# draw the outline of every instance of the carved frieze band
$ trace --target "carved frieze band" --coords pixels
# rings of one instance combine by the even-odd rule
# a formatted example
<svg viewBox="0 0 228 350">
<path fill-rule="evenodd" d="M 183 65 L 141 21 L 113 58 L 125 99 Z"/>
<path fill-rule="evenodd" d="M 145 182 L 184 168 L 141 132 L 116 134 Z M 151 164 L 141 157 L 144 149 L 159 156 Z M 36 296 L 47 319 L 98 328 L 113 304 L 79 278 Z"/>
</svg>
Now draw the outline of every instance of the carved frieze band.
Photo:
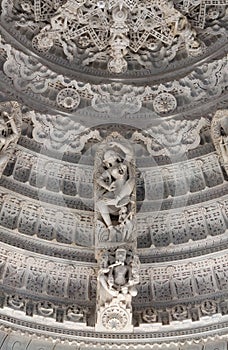
<svg viewBox="0 0 228 350">
<path fill-rule="evenodd" d="M 183 161 L 177 164 L 172 164 L 164 166 L 158 166 L 151 168 L 139 168 L 136 181 L 138 201 L 142 200 L 142 183 L 145 184 L 145 199 L 149 201 L 153 199 L 159 200 L 163 198 L 179 196 L 197 192 L 223 184 L 224 180 L 223 172 L 217 154 L 210 154 L 197 158 Z M 77 196 L 80 198 L 91 199 L 93 196 L 93 185 L 92 180 L 93 168 L 87 165 L 80 164 L 74 165 L 66 162 L 61 163 L 43 155 L 31 153 L 23 149 L 16 149 L 5 171 L 5 175 L 12 176 L 17 181 L 28 184 L 35 188 L 40 188 L 57 193 L 59 192 L 69 196 Z"/>
<path fill-rule="evenodd" d="M 73 343 L 75 350 L 84 350 L 88 348 L 91 350 L 96 350 L 98 347 L 102 350 L 106 350 L 107 348 L 115 350 L 117 346 L 117 341 L 119 347 L 133 346 L 135 350 L 143 350 L 145 349 L 152 350 L 160 345 L 161 338 L 159 333 L 157 339 L 148 339 L 148 335 L 141 336 L 141 340 L 134 341 L 128 337 L 127 341 L 115 339 L 115 345 L 114 341 L 107 338 L 108 334 L 103 337 L 106 339 L 101 341 L 97 338 L 101 336 L 98 332 L 93 338 L 86 339 L 86 334 L 83 333 L 84 337 L 80 340 L 78 339 L 73 341 L 69 339 L 64 342 L 64 343 L 56 339 L 50 338 L 40 337 L 40 331 L 33 334 L 19 335 L 14 329 L 10 332 L 2 327 L 1 331 L 0 348 L 2 350 L 7 346 L 7 350 L 14 350 L 16 345 L 19 350 L 34 350 L 34 346 L 39 350 L 43 349 L 48 350 L 70 350 Z M 162 338 L 164 350 L 168 350 L 171 346 L 170 342 L 172 342 L 172 349 L 175 350 L 192 347 L 196 350 L 214 350 L 212 349 L 225 350 L 227 347 L 227 341 L 223 335 L 215 335 L 211 334 L 209 338 L 196 339 L 188 337 L 187 340 L 182 339 L 176 342 L 172 340 L 168 341 L 167 337 L 165 342 Z M 29 322 L 28 327 L 29 329 Z"/>
<path fill-rule="evenodd" d="M 89 288 L 90 280 L 95 275 L 94 268 L 83 265 L 79 266 L 77 261 L 77 265 L 73 262 L 69 263 L 59 261 L 53 258 L 52 260 L 40 257 L 34 254 L 32 255 L 28 252 L 20 251 L 20 252 L 2 243 L 2 247 L 0 250 L 1 261 L 0 280 L 2 287 L 10 292 L 10 290 L 27 290 L 27 293 L 33 295 L 48 295 L 52 298 L 60 300 L 76 300 L 82 303 L 88 303 L 92 294 L 92 287 Z"/>
<path fill-rule="evenodd" d="M 150 109 L 161 115 L 171 114 L 174 112 L 182 113 L 187 109 L 191 109 L 200 104 L 202 110 L 201 99 L 205 100 L 205 109 L 208 96 L 219 98 L 223 95 L 227 85 L 226 79 L 227 61 L 226 57 L 199 67 L 194 71 L 178 81 L 174 80 L 167 83 L 150 86 L 136 87 L 117 83 L 97 85 L 74 80 L 67 82 L 69 79 L 60 74 L 54 72 L 49 68 L 40 63 L 37 59 L 17 50 L 10 45 L 5 43 L 2 38 L 0 45 L 3 53 L 2 57 L 4 80 L 8 81 L 9 86 L 13 85 L 15 90 L 19 95 L 26 93 L 34 104 L 38 99 L 45 105 L 65 111 L 69 113 L 73 112 L 78 108 L 85 108 L 88 104 L 88 99 L 93 108 L 100 113 L 113 114 L 118 112 L 121 116 L 138 112 L 141 108 L 143 104 Z M 54 101 L 46 96 L 55 96 Z M 26 75 L 21 73 L 26 69 Z M 34 72 L 37 77 L 34 79 Z"/>
<path fill-rule="evenodd" d="M 188 305 L 192 305 L 190 309 L 200 316 L 218 313 L 226 314 L 228 305 L 226 299 L 227 295 L 228 263 L 228 257 L 226 252 L 212 254 L 208 257 L 177 262 L 149 265 L 142 265 L 140 271 L 140 282 L 138 286 L 134 278 L 135 269 L 132 277 L 135 282 L 129 285 L 134 296 L 133 301 L 136 317 L 142 317 L 140 322 L 159 322 L 158 315 L 162 316 L 162 320 L 164 324 L 168 309 L 173 315 L 168 321 L 178 319 L 178 311 L 181 318 L 189 318 Z M 40 298 L 40 303 L 44 302 L 40 307 L 40 315 L 43 309 L 43 316 L 50 316 L 53 312 L 44 300 L 44 296 L 48 296 L 51 303 L 62 303 L 66 305 L 75 304 L 91 306 L 95 305 L 96 291 L 96 282 L 95 263 L 90 266 L 70 264 L 54 259 L 48 261 L 35 254 L 31 255 L 25 254 L 3 244 L 0 250 L 1 261 L 0 266 L 0 277 L 1 289 L 5 290 L 10 297 L 7 302 L 9 307 L 23 311 L 29 299 Z M 114 315 L 117 310 L 108 310 L 113 313 L 105 316 L 106 320 L 109 316 Z M 133 270 L 138 264 L 135 260 L 131 266 Z M 24 303 L 22 294 L 26 293 L 27 302 Z M 107 298 L 105 306 L 112 306 Z M 101 284 L 102 273 L 98 279 Z M 151 318 L 149 318 L 149 309 L 151 309 Z M 115 251 L 108 257 L 115 256 Z M 109 271 L 99 270 L 105 274 Z M 152 318 L 153 309 L 155 312 L 154 318 Z M 123 254 L 123 250 L 119 249 L 119 253 Z M 110 271 L 110 265 L 105 269 Z M 115 279 L 119 272 L 113 275 Z M 2 306 L 6 305 L 4 299 Z"/>
<path fill-rule="evenodd" d="M 30 236 L 36 236 L 40 239 L 51 241 L 56 241 L 66 244 L 74 244 L 86 247 L 92 247 L 94 244 L 93 221 L 93 213 L 88 211 L 71 210 L 60 208 L 55 208 L 47 204 L 43 205 L 39 202 L 34 200 L 28 200 L 24 197 L 17 195 L 17 197 L 13 194 L 4 190 L 1 194 L 0 222 L 1 226 L 11 230 L 16 230 L 21 233 Z M 225 233 L 227 228 L 228 216 L 227 209 L 228 205 L 227 200 L 224 198 L 218 201 L 177 210 L 166 211 L 158 213 L 154 212 L 149 215 L 142 212 L 137 213 L 137 231 L 138 247 L 145 248 L 150 246 L 161 247 L 165 247 L 171 244 L 176 245 L 186 243 L 191 239 L 195 241 L 221 235 Z"/>
</svg>

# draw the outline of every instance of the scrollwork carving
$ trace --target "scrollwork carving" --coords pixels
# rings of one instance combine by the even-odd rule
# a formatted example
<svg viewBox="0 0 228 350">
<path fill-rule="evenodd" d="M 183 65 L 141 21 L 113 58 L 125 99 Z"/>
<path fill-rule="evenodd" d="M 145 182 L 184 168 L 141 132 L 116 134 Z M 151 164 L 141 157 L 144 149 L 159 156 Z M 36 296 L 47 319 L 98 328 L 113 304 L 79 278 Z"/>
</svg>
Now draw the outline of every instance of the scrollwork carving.
<svg viewBox="0 0 228 350">
<path fill-rule="evenodd" d="M 227 85 L 226 75 L 227 65 L 227 61 L 226 57 L 220 59 L 210 63 L 199 66 L 192 72 L 179 80 L 169 81 L 164 84 L 155 85 L 151 86 L 144 84 L 140 86 L 127 85 L 122 83 L 100 84 L 83 83 L 82 81 L 71 80 L 66 76 L 58 75 L 48 67 L 40 63 L 39 60 L 20 51 L 5 43 L 1 37 L 0 46 L 4 53 L 3 58 L 3 71 L 8 80 L 12 82 L 18 94 L 26 93 L 27 99 L 31 98 L 31 103 L 34 103 L 34 93 L 42 105 L 46 105 L 70 112 L 74 112 L 80 100 L 90 100 L 93 108 L 99 112 L 105 112 L 112 116 L 117 115 L 121 116 L 138 112 L 144 104 L 158 106 L 157 113 L 173 113 L 176 99 L 177 103 L 175 111 L 183 113 L 183 110 L 195 107 L 203 99 L 210 101 L 212 96 L 222 96 Z M 168 100 L 160 97 L 168 95 Z"/>
<path fill-rule="evenodd" d="M 132 137 L 132 141 L 142 141 L 146 146 L 149 153 L 153 155 L 166 155 L 170 157 L 179 157 L 184 155 L 188 150 L 196 148 L 200 142 L 200 132 L 202 128 L 208 126 L 208 122 L 204 117 L 199 120 L 173 120 L 162 122 L 157 126 L 153 126 L 142 132 L 135 131 Z"/>
<path fill-rule="evenodd" d="M 84 149 L 85 145 L 90 139 L 101 140 L 98 130 L 93 131 L 79 123 L 74 121 L 67 117 L 59 115 L 55 116 L 48 116 L 37 113 L 32 113 L 31 117 L 34 123 L 33 136 L 36 141 L 43 144 L 48 149 L 53 150 L 57 150 L 63 152 L 70 151 L 75 153 L 79 153 Z"/>
</svg>

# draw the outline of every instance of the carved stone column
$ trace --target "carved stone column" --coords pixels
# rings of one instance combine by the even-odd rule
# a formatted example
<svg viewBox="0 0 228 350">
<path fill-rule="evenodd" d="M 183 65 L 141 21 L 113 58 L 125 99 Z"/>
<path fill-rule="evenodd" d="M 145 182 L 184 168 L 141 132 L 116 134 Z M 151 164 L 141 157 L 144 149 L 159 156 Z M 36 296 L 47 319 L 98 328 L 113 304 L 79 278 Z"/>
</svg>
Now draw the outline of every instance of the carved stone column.
<svg viewBox="0 0 228 350">
<path fill-rule="evenodd" d="M 0 176 L 1 176 L 6 166 L 13 151 L 15 145 L 20 137 L 22 121 L 22 116 L 20 107 L 18 103 L 16 101 L 0 103 Z"/>
<path fill-rule="evenodd" d="M 216 150 L 219 156 L 221 163 L 224 167 L 227 174 L 228 174 L 228 109 L 223 109 L 225 110 L 218 110 L 215 114 L 212 120 L 211 127 L 211 133 L 213 142 Z"/>
<path fill-rule="evenodd" d="M 139 283 L 139 260 L 136 254 L 136 198 L 135 169 L 134 152 L 129 142 L 123 138 L 117 133 L 112 133 L 100 146 L 96 155 L 94 179 L 95 197 L 95 241 L 96 257 L 99 265 L 97 295 L 96 331 L 127 332 L 133 332 L 132 319 L 132 297 L 136 296 L 137 292 L 135 285 Z"/>
</svg>

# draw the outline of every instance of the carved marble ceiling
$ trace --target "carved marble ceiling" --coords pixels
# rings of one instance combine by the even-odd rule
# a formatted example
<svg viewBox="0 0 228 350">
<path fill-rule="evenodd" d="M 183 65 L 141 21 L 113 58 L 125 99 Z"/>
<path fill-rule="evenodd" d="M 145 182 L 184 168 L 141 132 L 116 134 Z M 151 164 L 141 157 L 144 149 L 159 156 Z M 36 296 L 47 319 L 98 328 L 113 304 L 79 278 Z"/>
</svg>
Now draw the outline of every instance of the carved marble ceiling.
<svg viewBox="0 0 228 350">
<path fill-rule="evenodd" d="M 228 332 L 228 117 L 227 106 L 228 65 L 227 46 L 227 0 L 104 0 L 2 0 L 0 28 L 0 268 L 0 350 L 46 350 L 125 349 L 227 350 Z M 125 188 L 130 191 L 121 204 L 113 204 L 107 215 L 102 209 L 113 196 L 104 191 L 105 181 L 110 181 L 112 162 L 117 162 L 122 172 L 127 169 Z M 118 246 L 125 256 L 124 265 L 128 272 L 124 285 L 119 284 L 118 304 L 100 292 L 105 279 L 117 289 L 108 272 L 116 264 L 115 255 Z M 109 164 L 106 159 L 114 149 L 117 155 Z"/>
</svg>

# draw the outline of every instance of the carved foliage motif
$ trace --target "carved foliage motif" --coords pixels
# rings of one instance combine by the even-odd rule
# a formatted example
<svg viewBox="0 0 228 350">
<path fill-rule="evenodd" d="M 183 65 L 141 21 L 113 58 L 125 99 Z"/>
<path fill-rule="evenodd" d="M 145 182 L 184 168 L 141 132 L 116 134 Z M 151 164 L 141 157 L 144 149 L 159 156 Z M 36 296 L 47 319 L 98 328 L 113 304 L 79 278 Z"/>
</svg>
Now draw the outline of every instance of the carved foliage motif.
<svg viewBox="0 0 228 350">
<path fill-rule="evenodd" d="M 132 135 L 132 140 L 136 141 L 140 140 L 145 143 L 146 146 L 149 153 L 153 155 L 158 155 L 165 154 L 170 157 L 178 157 L 182 156 L 190 149 L 194 149 L 199 145 L 200 141 L 200 132 L 202 128 L 207 126 L 208 124 L 207 120 L 204 117 L 199 120 L 190 121 L 186 120 L 173 120 L 162 122 L 157 126 L 153 126 L 142 133 L 137 131 Z"/>
<path fill-rule="evenodd" d="M 67 150 L 72 151 L 76 153 L 80 153 L 83 149 L 88 140 L 92 139 L 101 140 L 100 136 L 98 131 L 91 131 L 80 123 L 76 122 L 65 116 L 50 116 L 42 115 L 38 113 L 32 113 L 32 119 L 34 124 L 33 135 L 34 139 L 39 143 L 43 143 L 46 149 L 53 150 L 57 150 L 63 152 Z"/>
<path fill-rule="evenodd" d="M 35 93 L 45 106 L 47 104 L 53 107 L 64 110 L 68 112 L 73 112 L 80 104 L 80 100 L 86 99 L 86 101 L 91 100 L 92 107 L 99 112 L 107 113 L 111 115 L 116 114 L 122 116 L 127 113 L 131 114 L 138 112 L 144 102 L 159 114 L 171 113 L 179 107 L 181 111 L 187 108 L 197 105 L 202 98 L 207 99 L 210 95 L 210 101 L 212 96 L 221 96 L 225 90 L 227 83 L 226 75 L 227 67 L 227 61 L 226 57 L 201 66 L 191 73 L 178 81 L 170 81 L 165 84 L 154 85 L 154 86 L 139 87 L 127 85 L 121 83 L 97 85 L 74 80 L 69 81 L 69 77 L 58 75 L 49 68 L 41 63 L 35 58 L 19 51 L 7 44 L 1 38 L 0 47 L 4 53 L 2 56 L 4 73 L 12 82 L 17 92 L 24 92 L 33 99 Z"/>
<path fill-rule="evenodd" d="M 121 83 L 114 83 L 110 84 L 104 84 L 101 86 L 97 86 L 91 87 L 94 95 L 92 99 L 91 104 L 94 109 L 99 112 L 105 112 L 109 114 L 114 116 L 119 115 L 120 117 L 127 113 L 133 114 L 137 112 L 141 109 L 142 105 L 143 99 L 148 93 L 148 89 L 143 87 L 139 87 L 139 88 L 128 85 L 124 85 Z"/>
</svg>

